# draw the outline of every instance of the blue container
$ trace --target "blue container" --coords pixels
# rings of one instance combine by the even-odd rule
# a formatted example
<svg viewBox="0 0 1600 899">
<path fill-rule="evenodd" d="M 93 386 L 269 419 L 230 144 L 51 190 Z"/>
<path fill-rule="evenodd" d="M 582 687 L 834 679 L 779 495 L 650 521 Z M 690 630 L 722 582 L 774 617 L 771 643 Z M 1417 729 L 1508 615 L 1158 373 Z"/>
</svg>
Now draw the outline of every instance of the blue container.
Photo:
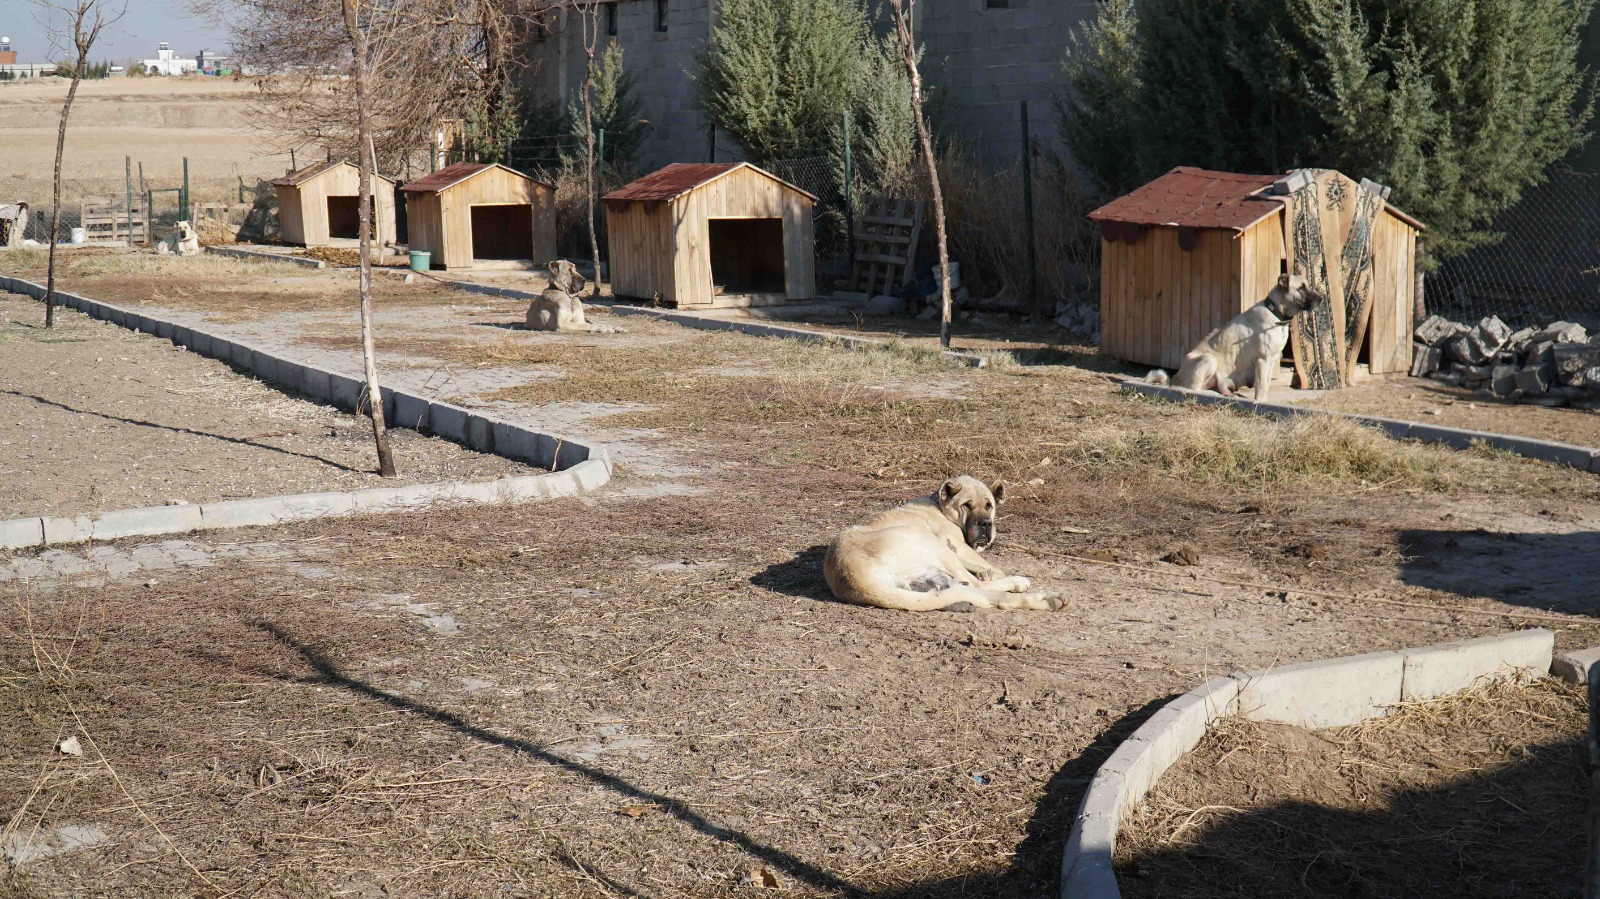
<svg viewBox="0 0 1600 899">
<path fill-rule="evenodd" d="M 409 251 L 409 269 L 416 272 L 428 272 L 431 267 L 431 252 L 427 251 L 414 251 Z"/>
</svg>

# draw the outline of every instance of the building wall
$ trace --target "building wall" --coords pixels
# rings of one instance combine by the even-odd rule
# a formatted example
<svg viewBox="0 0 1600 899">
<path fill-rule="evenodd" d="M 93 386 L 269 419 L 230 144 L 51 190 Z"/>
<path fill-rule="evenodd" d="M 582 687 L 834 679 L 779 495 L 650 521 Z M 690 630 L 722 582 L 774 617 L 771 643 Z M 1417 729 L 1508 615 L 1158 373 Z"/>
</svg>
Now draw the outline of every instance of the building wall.
<svg viewBox="0 0 1600 899">
<path fill-rule="evenodd" d="M 707 118 L 699 103 L 695 85 L 690 76 L 696 55 L 710 35 L 714 0 L 668 0 L 667 32 L 656 30 L 656 0 L 616 0 L 617 36 L 606 35 L 607 13 L 601 10 L 597 55 L 613 42 L 623 47 L 626 68 L 635 76 L 642 115 L 652 124 L 640 147 L 639 165 L 650 171 L 669 163 L 706 161 L 708 152 Z M 529 66 L 523 81 L 541 101 L 574 99 L 583 81 L 586 61 L 578 15 L 564 10 L 551 22 L 548 36 L 528 42 L 525 53 Z"/>
<path fill-rule="evenodd" d="M 937 117 L 946 132 L 962 136 L 981 155 L 1002 163 L 1020 158 L 1020 101 L 1029 100 L 1033 134 L 1053 139 L 1057 135 L 1051 100 L 1061 84 L 1061 62 L 1070 28 L 1095 13 L 1096 0 L 1007 0 L 1008 8 L 989 8 L 990 0 L 923 0 L 917 6 L 928 81 L 943 94 Z M 639 165 L 649 171 L 671 162 L 709 161 L 708 119 L 699 102 L 692 76 L 696 55 L 710 36 L 716 0 L 668 0 L 668 32 L 656 31 L 656 0 L 616 0 L 618 35 L 605 36 L 606 17 L 602 11 L 600 48 L 615 40 L 624 48 L 626 67 L 636 76 L 642 113 L 654 126 L 641 147 Z M 576 15 L 564 14 L 552 24 L 553 34 L 528 44 L 525 55 L 531 65 L 524 81 L 541 100 L 572 97 L 582 82 L 585 59 Z"/>
</svg>

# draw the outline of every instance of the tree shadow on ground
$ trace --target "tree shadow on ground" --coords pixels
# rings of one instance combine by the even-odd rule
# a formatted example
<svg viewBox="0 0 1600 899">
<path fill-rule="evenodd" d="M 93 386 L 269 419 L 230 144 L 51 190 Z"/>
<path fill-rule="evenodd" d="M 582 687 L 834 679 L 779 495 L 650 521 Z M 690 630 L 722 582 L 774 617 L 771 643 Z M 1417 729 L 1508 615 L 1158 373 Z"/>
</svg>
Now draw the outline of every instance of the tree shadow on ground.
<svg viewBox="0 0 1600 899">
<path fill-rule="evenodd" d="M 525 755 L 565 770 L 595 786 L 636 802 L 648 803 L 697 832 L 733 846 L 775 871 L 779 877 L 829 895 L 867 899 L 940 899 L 944 897 L 1035 897 L 1054 891 L 1062 850 L 1074 812 L 1091 775 L 1120 743 L 1171 697 L 1155 700 L 1116 721 L 1050 779 L 1034 809 L 1009 867 L 1001 873 L 949 877 L 899 889 L 877 890 L 852 883 L 844 874 L 834 872 L 737 830 L 714 823 L 686 801 L 645 788 L 581 760 L 565 757 L 539 744 L 478 725 L 453 712 L 435 707 L 346 675 L 332 658 L 272 622 L 256 621 L 255 626 L 297 655 L 311 673 L 303 676 L 276 674 L 280 678 L 338 688 L 432 721 L 478 741 Z M 606 884 L 612 891 L 625 896 L 649 896 L 618 877 L 572 857 L 560 861 Z"/>
<path fill-rule="evenodd" d="M 1600 559 L 1600 533 L 1509 533 L 1474 530 L 1407 530 L 1396 537 L 1404 559 L 1399 576 L 1404 583 L 1468 596 L 1487 598 L 1513 605 L 1591 615 L 1600 614 L 1600 582 L 1593 577 L 1594 560 Z"/>
<path fill-rule="evenodd" d="M 168 431 L 173 433 L 210 439 L 313 461 L 347 472 L 368 472 L 371 470 L 354 468 L 314 454 L 302 453 L 244 438 L 232 437 L 196 430 L 190 428 L 113 415 L 75 407 L 39 396 L 12 389 L 0 388 L 0 393 L 31 400 L 43 405 L 52 407 L 76 414 L 96 417 L 110 421 Z"/>
<path fill-rule="evenodd" d="M 1200 831 L 1187 830 L 1177 845 L 1162 843 L 1153 851 L 1136 851 L 1117 868 L 1124 896 L 1130 899 L 1283 899 L 1326 896 L 1396 899 L 1573 899 L 1581 893 L 1585 851 L 1584 819 L 1587 796 L 1582 739 L 1532 747 L 1524 760 L 1487 773 L 1463 777 L 1435 788 L 1403 790 L 1373 797 L 1351 797 L 1349 809 L 1296 800 L 1230 813 L 1221 789 Z"/>
</svg>

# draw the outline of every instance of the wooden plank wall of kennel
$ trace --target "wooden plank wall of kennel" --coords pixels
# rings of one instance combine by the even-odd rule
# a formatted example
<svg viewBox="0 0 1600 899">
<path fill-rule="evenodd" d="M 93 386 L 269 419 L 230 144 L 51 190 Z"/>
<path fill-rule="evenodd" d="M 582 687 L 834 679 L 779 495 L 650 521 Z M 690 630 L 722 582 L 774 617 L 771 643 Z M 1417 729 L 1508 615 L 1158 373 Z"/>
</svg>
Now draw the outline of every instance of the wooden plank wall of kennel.
<svg viewBox="0 0 1600 899">
<path fill-rule="evenodd" d="M 525 260 L 541 266 L 557 257 L 557 241 L 555 187 L 500 164 L 458 163 L 402 186 L 407 206 L 409 249 L 432 253 L 431 266 L 448 270 L 470 268 L 476 263 L 473 248 L 472 208 L 476 206 L 529 205 L 533 228 Z"/>
<path fill-rule="evenodd" d="M 748 163 L 727 164 L 674 164 L 604 197 L 608 235 L 610 280 L 615 296 L 658 300 L 681 308 L 741 306 L 810 300 L 815 296 L 814 196 Z M 781 295 L 719 296 L 714 289 L 710 257 L 710 221 L 714 219 L 782 219 L 785 289 Z"/>
</svg>

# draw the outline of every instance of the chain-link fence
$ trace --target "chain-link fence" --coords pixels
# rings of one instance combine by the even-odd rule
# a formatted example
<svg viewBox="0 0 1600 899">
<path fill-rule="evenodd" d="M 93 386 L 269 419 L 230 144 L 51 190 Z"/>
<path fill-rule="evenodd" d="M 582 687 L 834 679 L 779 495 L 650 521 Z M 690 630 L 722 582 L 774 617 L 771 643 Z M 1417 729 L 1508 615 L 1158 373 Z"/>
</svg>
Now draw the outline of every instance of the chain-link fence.
<svg viewBox="0 0 1600 899">
<path fill-rule="evenodd" d="M 1470 321 L 1494 314 L 1514 327 L 1548 323 L 1559 319 L 1592 318 L 1600 314 L 1600 175 L 1562 168 L 1551 172 L 1548 182 L 1527 192 L 1522 201 L 1499 216 L 1490 229 L 1505 236 L 1499 243 L 1474 249 L 1445 263 L 1425 278 L 1425 301 L 1428 311 L 1459 321 Z"/>
</svg>

